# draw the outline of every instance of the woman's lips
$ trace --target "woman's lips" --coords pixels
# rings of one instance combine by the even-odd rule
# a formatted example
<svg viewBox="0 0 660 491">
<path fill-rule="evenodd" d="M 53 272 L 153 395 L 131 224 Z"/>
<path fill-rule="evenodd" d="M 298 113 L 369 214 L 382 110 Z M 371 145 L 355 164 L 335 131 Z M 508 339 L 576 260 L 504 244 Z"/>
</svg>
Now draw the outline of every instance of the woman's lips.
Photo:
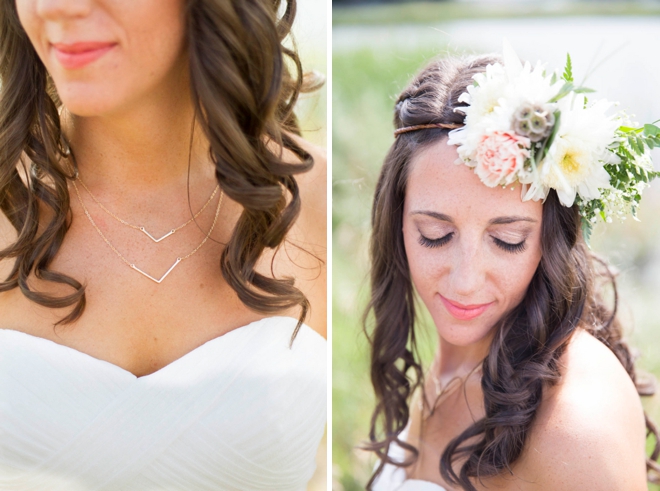
<svg viewBox="0 0 660 491">
<path fill-rule="evenodd" d="M 442 295 L 438 294 L 449 313 L 458 320 L 470 320 L 475 318 L 482 314 L 488 307 L 495 302 L 491 302 L 486 304 L 479 304 L 465 305 L 455 302 L 449 300 Z"/>
<path fill-rule="evenodd" d="M 114 47 L 117 43 L 97 42 L 82 42 L 73 44 L 57 43 L 52 45 L 57 59 L 62 66 L 67 69 L 75 69 L 83 67 L 98 59 L 104 55 Z"/>
</svg>

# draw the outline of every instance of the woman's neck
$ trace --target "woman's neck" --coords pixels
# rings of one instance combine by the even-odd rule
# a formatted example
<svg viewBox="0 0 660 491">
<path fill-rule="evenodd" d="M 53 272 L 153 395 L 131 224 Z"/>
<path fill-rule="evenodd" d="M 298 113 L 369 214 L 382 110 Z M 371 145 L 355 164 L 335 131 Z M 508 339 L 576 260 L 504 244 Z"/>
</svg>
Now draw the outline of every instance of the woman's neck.
<svg viewBox="0 0 660 491">
<path fill-rule="evenodd" d="M 434 366 L 434 374 L 442 386 L 455 378 L 464 378 L 482 363 L 488 352 L 494 334 L 494 330 L 485 337 L 477 342 L 464 346 L 459 346 L 451 344 L 444 340 L 440 336 L 439 347 Z"/>
<path fill-rule="evenodd" d="M 187 181 L 189 155 L 194 110 L 188 89 L 172 95 L 171 90 L 167 97 L 154 95 L 119 113 L 108 115 L 88 117 L 75 116 L 63 110 L 61 115 L 63 131 L 68 138 L 75 156 L 81 178 L 92 187 L 99 185 L 110 188 L 120 188 L 126 191 L 150 191 Z M 208 163 L 208 143 L 200 127 L 196 123 L 190 163 L 191 182 L 202 171 L 200 162 Z M 202 174 L 208 178 L 209 170 L 207 165 Z"/>
</svg>

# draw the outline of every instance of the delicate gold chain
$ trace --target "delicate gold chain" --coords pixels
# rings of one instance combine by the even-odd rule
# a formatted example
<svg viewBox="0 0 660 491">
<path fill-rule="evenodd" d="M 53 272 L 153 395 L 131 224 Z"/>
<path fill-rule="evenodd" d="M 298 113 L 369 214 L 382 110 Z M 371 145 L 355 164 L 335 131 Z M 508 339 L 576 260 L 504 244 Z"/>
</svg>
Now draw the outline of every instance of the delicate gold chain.
<svg viewBox="0 0 660 491">
<path fill-rule="evenodd" d="M 121 223 L 134 229 L 140 230 L 150 236 L 156 243 L 186 226 L 200 215 L 210 203 L 216 195 L 220 185 L 217 184 L 211 196 L 204 205 L 194 216 L 181 226 L 171 229 L 169 233 L 158 240 L 155 239 L 146 231 L 144 226 L 140 226 L 134 225 L 126 221 L 119 217 L 103 205 L 92 193 L 79 176 L 78 172 L 76 170 L 76 179 L 80 182 L 87 192 L 97 205 L 110 215 Z"/>
<path fill-rule="evenodd" d="M 451 394 L 450 389 L 454 387 L 459 387 L 466 383 L 471 376 L 482 372 L 482 365 L 478 364 L 469 373 L 462 377 L 454 377 L 443 386 L 436 375 L 434 366 L 431 367 L 430 371 L 430 375 L 435 391 L 435 399 L 432 405 L 431 403 L 429 409 L 431 415 L 433 414 L 438 405 L 439 400 L 444 396 Z M 422 388 L 422 396 L 423 400 L 420 400 L 420 410 L 423 410 L 423 405 L 424 401 L 427 401 L 425 388 Z"/>
<path fill-rule="evenodd" d="M 209 238 L 216 224 L 223 199 L 224 193 L 222 192 L 217 206 L 214 218 L 211 228 L 202 241 L 196 248 L 185 256 L 177 257 L 175 262 L 163 276 L 158 280 L 137 267 L 134 263 L 130 263 L 112 244 L 105 236 L 93 220 L 82 199 L 74 179 L 72 182 L 80 203 L 86 216 L 102 238 L 114 252 L 118 255 L 121 260 L 131 268 L 139 272 L 143 275 L 151 279 L 157 283 L 160 283 L 172 270 L 178 263 L 190 257 L 200 249 Z"/>
</svg>

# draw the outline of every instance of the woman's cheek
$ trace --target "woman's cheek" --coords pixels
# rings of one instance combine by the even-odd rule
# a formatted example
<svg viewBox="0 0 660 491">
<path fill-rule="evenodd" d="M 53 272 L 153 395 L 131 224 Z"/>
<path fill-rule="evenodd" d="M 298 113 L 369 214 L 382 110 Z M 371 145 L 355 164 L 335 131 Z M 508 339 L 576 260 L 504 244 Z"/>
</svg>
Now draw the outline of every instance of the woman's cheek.
<svg viewBox="0 0 660 491">
<path fill-rule="evenodd" d="M 523 258 L 512 258 L 512 260 L 500 265 L 496 273 L 497 280 L 499 284 L 499 289 L 505 301 L 503 307 L 502 315 L 519 305 L 523 300 L 536 270 L 539 262 L 533 254 Z"/>
<path fill-rule="evenodd" d="M 443 282 L 443 278 L 448 268 L 446 259 L 446 255 L 435 249 L 426 251 L 422 250 L 412 258 L 412 263 L 410 266 L 411 278 L 415 289 L 428 310 L 432 313 L 435 311 L 441 311 L 442 307 L 436 294 L 440 292 Z M 417 249 L 426 249 L 419 245 Z"/>
<path fill-rule="evenodd" d="M 34 1 L 29 0 L 17 0 L 16 5 L 16 12 L 20 23 L 41 59 L 44 55 L 38 33 L 39 34 L 41 25 L 35 11 Z"/>
</svg>

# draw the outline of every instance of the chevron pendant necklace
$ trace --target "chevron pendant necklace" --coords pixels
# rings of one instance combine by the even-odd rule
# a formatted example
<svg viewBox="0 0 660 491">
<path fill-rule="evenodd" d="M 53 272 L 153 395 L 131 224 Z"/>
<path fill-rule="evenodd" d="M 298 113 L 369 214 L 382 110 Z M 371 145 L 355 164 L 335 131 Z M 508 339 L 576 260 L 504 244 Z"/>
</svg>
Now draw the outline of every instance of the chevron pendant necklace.
<svg viewBox="0 0 660 491">
<path fill-rule="evenodd" d="M 223 199 L 225 193 L 221 192 L 214 218 L 211 228 L 198 246 L 185 256 L 177 257 L 175 261 L 163 275 L 159 279 L 149 274 L 137 266 L 126 259 L 113 245 L 106 237 L 94 221 L 86 207 L 82 199 L 74 178 L 72 182 L 79 201 L 86 216 L 102 238 L 111 249 L 117 254 L 120 259 L 132 269 L 149 279 L 159 284 L 171 273 L 174 268 L 184 260 L 190 257 L 200 249 L 208 239 L 215 227 Z M 158 242 L 176 231 L 173 229 L 172 231 L 154 242 Z M 203 209 L 189 221 L 192 221 Z M 179 229 L 186 225 L 188 222 L 177 229 Z"/>
<path fill-rule="evenodd" d="M 85 189 L 86 191 L 97 205 L 108 214 L 121 223 L 132 228 L 140 231 L 150 238 L 153 241 L 157 243 L 172 235 L 186 226 L 198 217 L 203 212 L 213 199 L 217 193 L 219 185 L 216 186 L 213 192 L 207 201 L 199 211 L 184 224 L 172 229 L 159 238 L 157 238 L 147 231 L 145 227 L 132 224 L 119 217 L 103 205 L 93 194 L 78 175 L 78 171 L 76 169 L 75 177 Z"/>
</svg>

